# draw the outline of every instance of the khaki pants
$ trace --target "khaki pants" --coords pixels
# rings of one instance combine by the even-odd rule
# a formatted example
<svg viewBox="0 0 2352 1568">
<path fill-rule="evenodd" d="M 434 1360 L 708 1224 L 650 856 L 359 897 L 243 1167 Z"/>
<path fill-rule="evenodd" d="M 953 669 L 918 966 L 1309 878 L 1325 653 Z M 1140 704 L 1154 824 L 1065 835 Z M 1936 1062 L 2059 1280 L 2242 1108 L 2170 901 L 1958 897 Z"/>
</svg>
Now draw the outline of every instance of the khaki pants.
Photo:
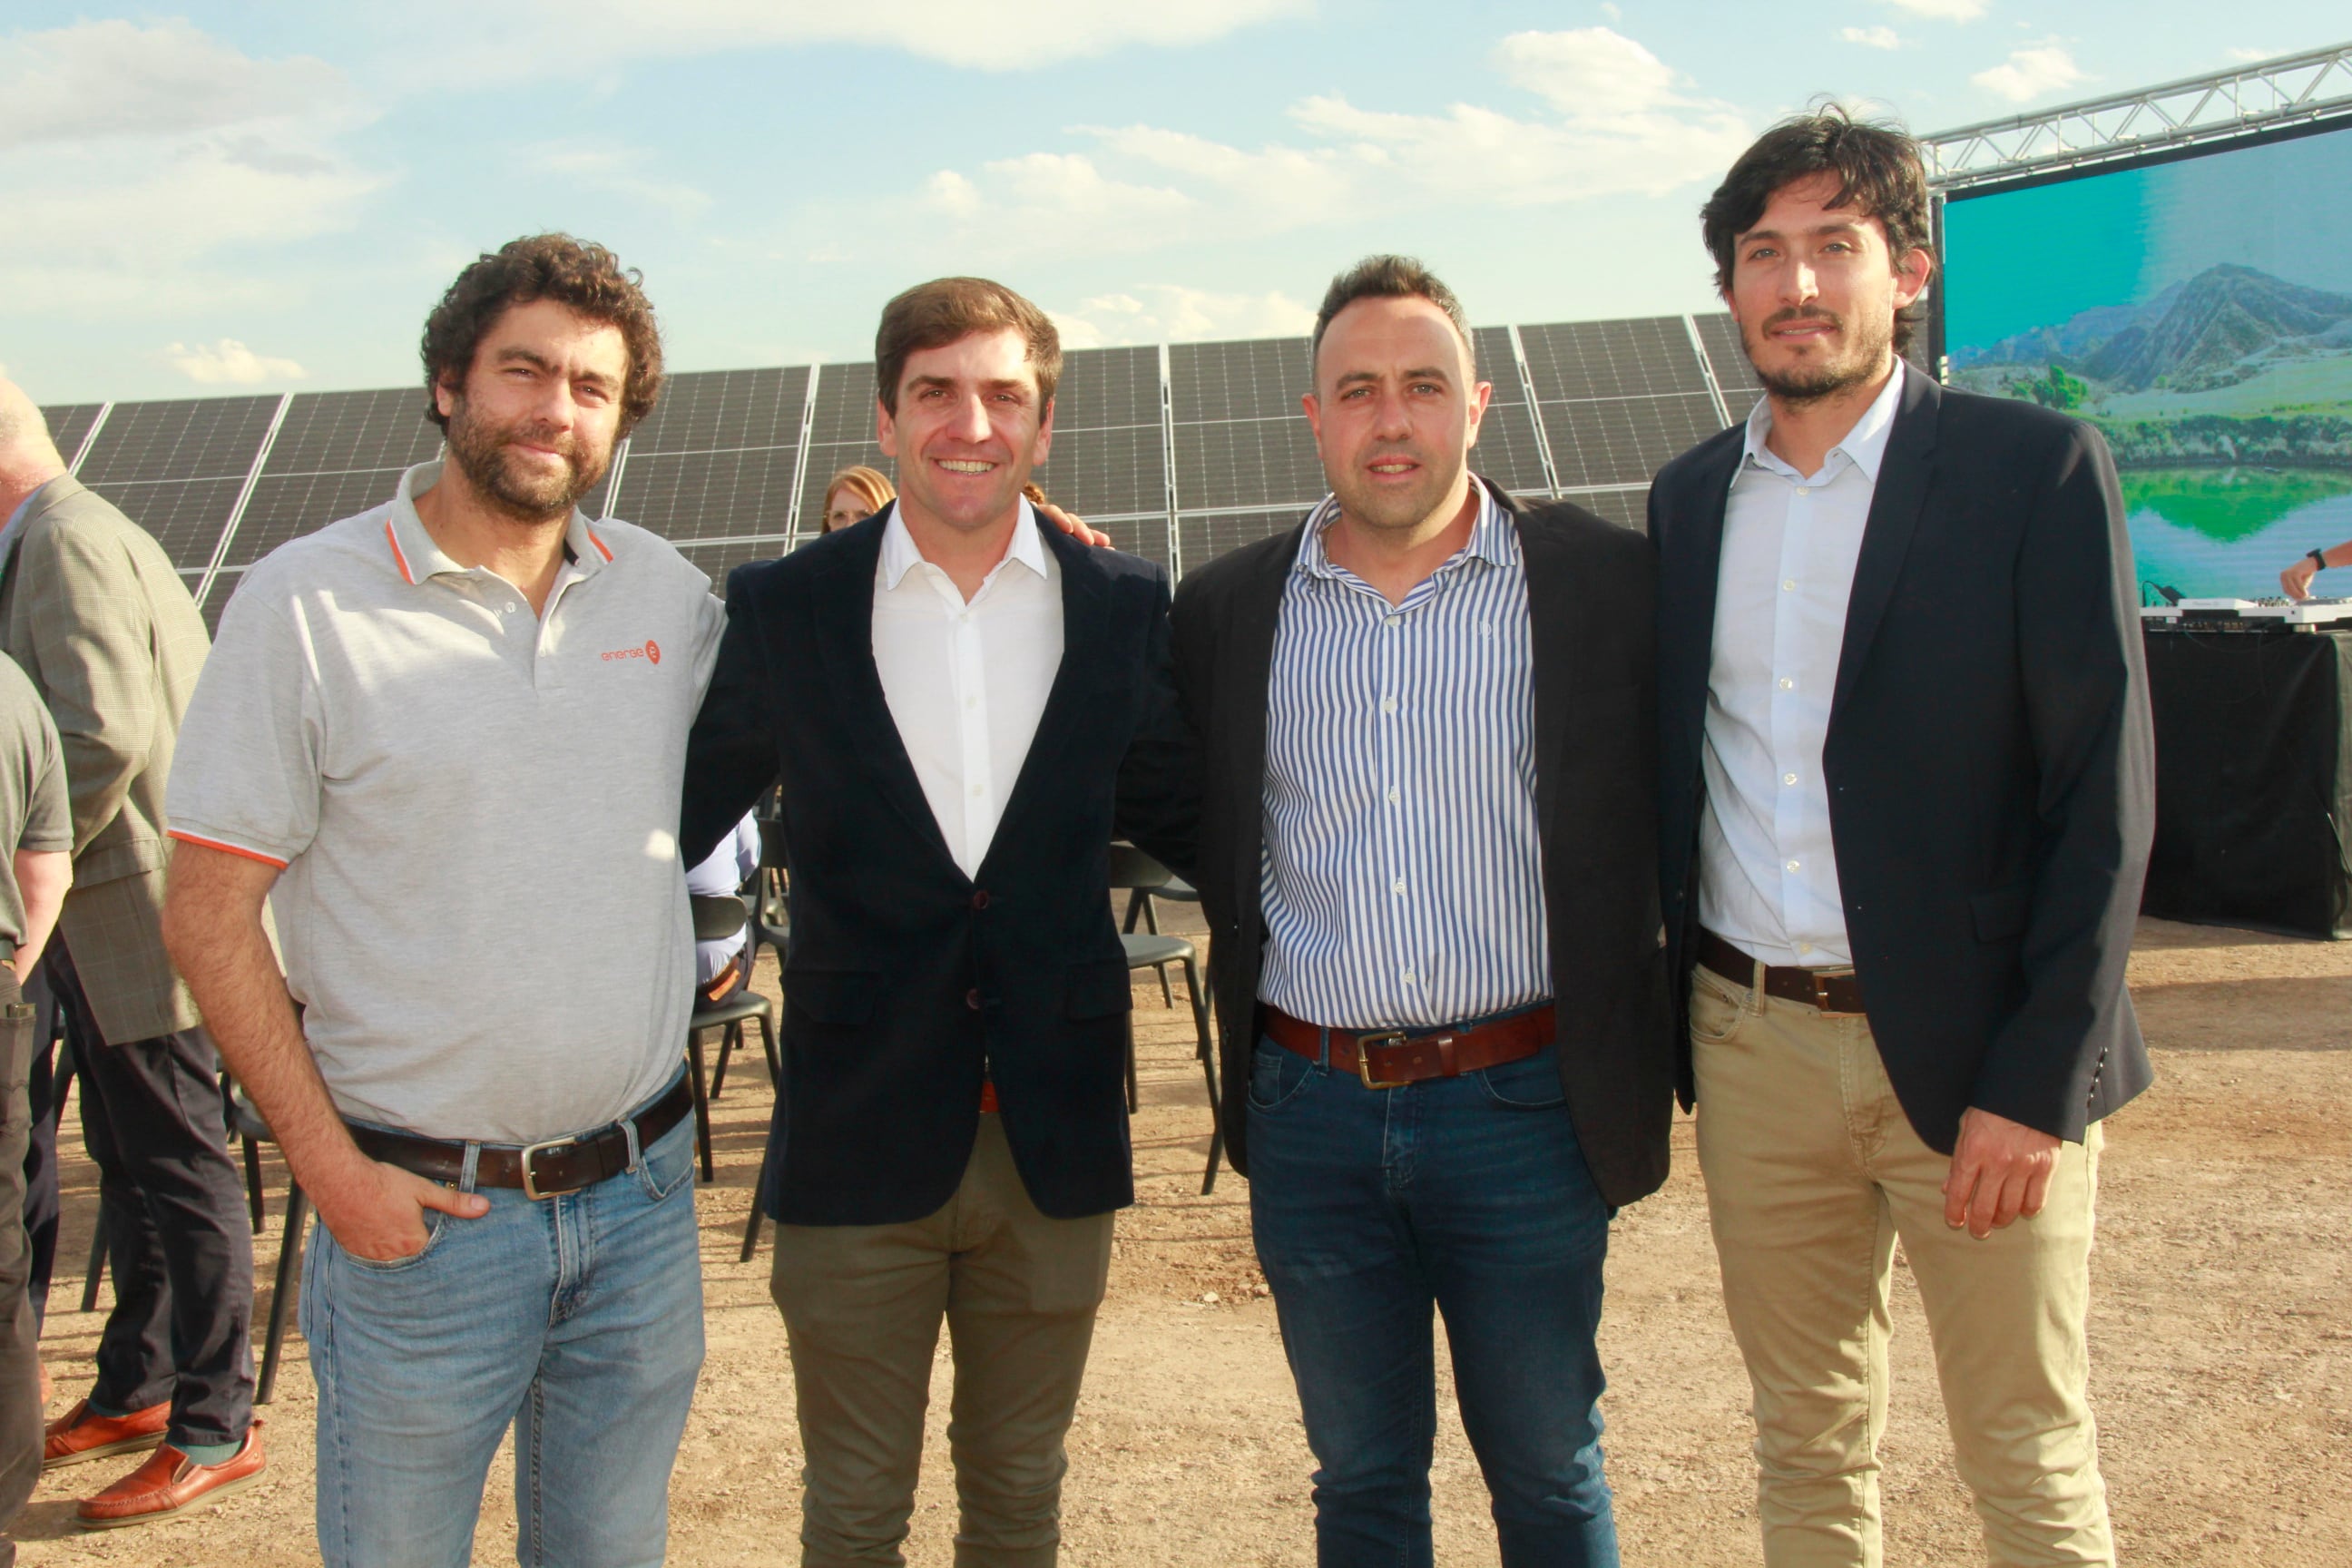
<svg viewBox="0 0 2352 1568">
<path fill-rule="evenodd" d="M 1950 1162 L 1918 1139 L 1895 1098 L 1866 1022 L 1764 995 L 1699 967 L 1692 982 L 1691 1030 L 1698 1089 L 1697 1142 L 1730 1321 L 1751 1378 L 1766 1563 L 1775 1568 L 1882 1563 L 1877 1451 L 1887 1405 L 1888 1283 L 1898 1236 L 1926 1309 L 1959 1474 L 1973 1494 L 1992 1562 L 2001 1564 L 2112 1563 L 2114 1557 L 2086 1386 L 2085 1316 L 2099 1128 L 2063 1149 L 2042 1212 L 1979 1240 L 1944 1223 L 1941 1186 Z"/>
<path fill-rule="evenodd" d="M 900 1563 L 916 1489 L 934 1354 L 943 1316 L 950 1331 L 955 1384 L 949 1432 L 961 1511 L 954 1559 L 957 1568 L 1049 1568 L 1057 1559 L 1064 1439 L 1075 1408 L 1108 1268 L 1114 1216 L 1049 1219 L 1028 1200 L 997 1115 L 985 1114 L 960 1189 L 943 1208 L 919 1222 L 875 1226 L 779 1226 L 772 1288 L 787 1329 L 805 1463 L 802 1535 L 803 1568 Z"/>
</svg>

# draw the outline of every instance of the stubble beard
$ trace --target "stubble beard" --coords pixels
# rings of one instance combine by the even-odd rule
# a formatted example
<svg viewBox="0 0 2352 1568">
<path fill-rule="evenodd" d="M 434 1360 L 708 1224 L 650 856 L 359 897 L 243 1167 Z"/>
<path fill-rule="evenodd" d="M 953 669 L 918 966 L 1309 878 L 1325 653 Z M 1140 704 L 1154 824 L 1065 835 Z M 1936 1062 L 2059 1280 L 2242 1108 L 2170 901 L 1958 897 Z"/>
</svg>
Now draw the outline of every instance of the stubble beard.
<svg viewBox="0 0 2352 1568">
<path fill-rule="evenodd" d="M 1355 522 L 1380 531 L 1409 532 L 1426 523 L 1444 504 L 1456 475 L 1452 469 L 1442 473 L 1423 452 L 1398 450 L 1375 457 L 1410 458 L 1422 463 L 1423 482 L 1407 491 L 1391 490 L 1360 483 L 1361 469 L 1352 467 L 1329 478 L 1343 513 Z"/>
<path fill-rule="evenodd" d="M 1743 330 L 1742 347 L 1760 384 L 1777 402 L 1800 405 L 1814 404 L 1870 383 L 1878 375 L 1892 347 L 1895 323 L 1891 317 L 1841 318 L 1821 310 L 1784 310 L 1768 319 L 1753 336 Z M 1768 371 L 1756 353 L 1756 339 L 1780 324 L 1796 320 L 1820 320 L 1848 330 L 1848 351 L 1841 357 L 1795 370 Z"/>
<path fill-rule="evenodd" d="M 518 522 L 542 525 L 568 519 L 580 500 L 602 481 L 610 463 L 610 448 L 600 454 L 589 454 L 577 436 L 562 436 L 530 425 L 499 427 L 473 416 L 465 398 L 457 398 L 446 430 L 449 458 L 474 489 L 492 510 Z M 508 460 L 508 444 L 520 438 L 554 445 L 564 464 L 561 475 L 527 473 Z"/>
</svg>

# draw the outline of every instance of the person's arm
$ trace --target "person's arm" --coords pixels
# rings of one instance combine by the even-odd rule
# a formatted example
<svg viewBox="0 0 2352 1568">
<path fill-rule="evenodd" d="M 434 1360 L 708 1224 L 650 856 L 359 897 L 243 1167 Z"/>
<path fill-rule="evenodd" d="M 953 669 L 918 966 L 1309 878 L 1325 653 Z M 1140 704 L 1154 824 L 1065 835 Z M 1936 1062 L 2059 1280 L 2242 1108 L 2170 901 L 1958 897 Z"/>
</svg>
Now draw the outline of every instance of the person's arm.
<svg viewBox="0 0 2352 1568">
<path fill-rule="evenodd" d="M 2126 1027 L 2124 975 L 2153 832 L 2153 742 L 2126 516 L 2112 461 L 2095 430 L 2079 425 L 2059 450 L 2026 529 L 2015 574 L 2021 693 L 2039 776 L 2028 916 L 2021 943 L 2022 997 L 1990 1043 L 1964 1117 L 1946 1187 L 1947 1220 L 1980 1237 L 2017 1217 L 2037 1213 L 2062 1141 L 2080 1141 L 2103 1051 Z"/>
<path fill-rule="evenodd" d="M 759 572 L 740 568 L 729 578 L 725 629 L 719 642 L 716 663 L 688 737 L 679 837 L 686 866 L 702 865 L 777 779 L 779 751 L 773 727 L 774 705 L 756 605 Z"/>
<path fill-rule="evenodd" d="M 478 1217 L 489 1210 L 487 1197 L 459 1192 L 368 1157 L 358 1149 L 333 1104 L 306 1041 L 263 926 L 262 909 L 281 868 L 265 859 L 184 841 L 173 851 L 163 924 L 166 948 L 194 995 L 215 1047 L 268 1124 L 296 1178 L 341 1246 L 362 1260 L 387 1261 L 415 1255 L 427 1244 L 423 1211 L 434 1208 L 462 1218 Z"/>
<path fill-rule="evenodd" d="M 1143 711 L 1118 773 L 1114 819 L 1118 832 L 1197 888 L 1198 844 L 1203 790 L 1202 748 L 1179 694 L 1173 657 L 1170 594 L 1164 577 L 1155 583 L 1147 647 Z"/>
<path fill-rule="evenodd" d="M 53 931 L 72 879 L 71 852 L 19 849 L 14 852 L 12 867 L 24 908 L 25 931 L 10 963 L 21 984 L 30 978 Z"/>
<path fill-rule="evenodd" d="M 2309 597 L 2313 579 L 2324 565 L 2331 569 L 2352 565 L 2352 542 L 2346 542 L 2325 550 L 2305 554 L 2281 574 L 2282 587 L 2286 597 L 2294 601 Z"/>
<path fill-rule="evenodd" d="M 31 538 L 19 554 L 20 593 L 28 596 L 28 622 L 47 704 L 60 734 L 69 788 L 76 854 L 119 815 L 132 782 L 148 765 L 158 719 L 150 618 L 134 569 L 119 539 L 101 530 L 76 528 L 68 522 L 46 532 L 37 556 Z"/>
</svg>

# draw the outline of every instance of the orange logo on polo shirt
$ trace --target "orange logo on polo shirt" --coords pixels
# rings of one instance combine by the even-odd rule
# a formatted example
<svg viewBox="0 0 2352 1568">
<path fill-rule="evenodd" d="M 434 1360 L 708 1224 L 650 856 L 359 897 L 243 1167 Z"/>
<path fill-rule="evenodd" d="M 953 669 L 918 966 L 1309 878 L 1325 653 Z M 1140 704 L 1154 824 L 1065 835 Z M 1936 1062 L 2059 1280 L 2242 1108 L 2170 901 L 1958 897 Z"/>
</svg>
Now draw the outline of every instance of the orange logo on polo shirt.
<svg viewBox="0 0 2352 1568">
<path fill-rule="evenodd" d="M 599 657 L 605 661 L 645 659 L 655 665 L 660 663 L 661 654 L 657 642 L 649 638 L 641 647 L 635 647 L 605 651 Z"/>
</svg>

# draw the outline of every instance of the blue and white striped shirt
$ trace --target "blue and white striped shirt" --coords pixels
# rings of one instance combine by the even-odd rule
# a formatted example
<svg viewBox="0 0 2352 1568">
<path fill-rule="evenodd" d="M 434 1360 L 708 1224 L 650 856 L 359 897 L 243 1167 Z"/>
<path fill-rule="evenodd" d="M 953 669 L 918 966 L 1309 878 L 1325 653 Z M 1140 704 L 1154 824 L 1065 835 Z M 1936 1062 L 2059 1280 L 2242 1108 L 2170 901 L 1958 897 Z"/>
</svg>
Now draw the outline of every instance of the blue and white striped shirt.
<svg viewBox="0 0 2352 1568">
<path fill-rule="evenodd" d="M 1268 936 L 1259 998 L 1294 1017 L 1340 1028 L 1439 1027 L 1547 999 L 1550 984 L 1537 815 L 1531 640 L 1524 561 L 1514 521 L 1485 489 L 1470 541 L 1394 607 L 1372 586 L 1328 560 L 1323 537 L 1339 512 L 1330 497 L 1314 512 L 1281 602 L 1270 679 L 1261 893 Z"/>
</svg>

